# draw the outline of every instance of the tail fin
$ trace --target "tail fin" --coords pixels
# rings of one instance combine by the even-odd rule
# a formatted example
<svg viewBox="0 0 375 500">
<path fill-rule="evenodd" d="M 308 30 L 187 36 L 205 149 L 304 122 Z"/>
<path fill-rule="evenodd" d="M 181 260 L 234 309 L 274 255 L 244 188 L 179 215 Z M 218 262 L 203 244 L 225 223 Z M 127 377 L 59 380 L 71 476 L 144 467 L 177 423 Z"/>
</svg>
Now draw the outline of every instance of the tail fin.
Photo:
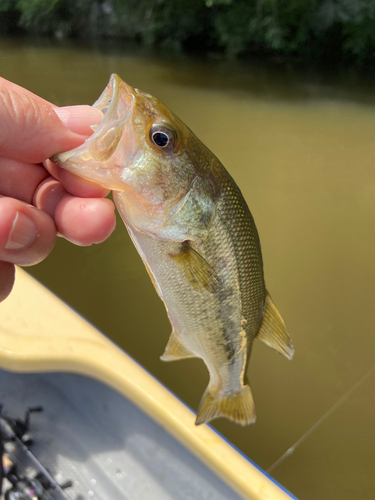
<svg viewBox="0 0 375 500">
<path fill-rule="evenodd" d="M 219 417 L 224 417 L 243 426 L 254 423 L 256 419 L 256 413 L 252 394 L 249 386 L 245 384 L 238 392 L 231 395 L 226 395 L 220 392 L 214 395 L 211 393 L 209 385 L 208 387 L 203 395 L 197 412 L 196 425 L 202 424 Z"/>
</svg>

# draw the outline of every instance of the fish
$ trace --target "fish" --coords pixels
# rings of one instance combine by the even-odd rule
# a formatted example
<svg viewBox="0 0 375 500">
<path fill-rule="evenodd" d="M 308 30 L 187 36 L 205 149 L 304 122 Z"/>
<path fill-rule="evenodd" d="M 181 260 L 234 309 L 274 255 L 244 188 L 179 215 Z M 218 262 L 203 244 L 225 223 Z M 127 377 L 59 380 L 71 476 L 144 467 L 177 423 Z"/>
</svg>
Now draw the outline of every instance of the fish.
<svg viewBox="0 0 375 500">
<path fill-rule="evenodd" d="M 248 206 L 236 183 L 218 159 L 170 109 L 156 98 L 127 84 L 114 73 L 103 92 L 93 106 L 103 111 L 103 119 L 83 145 L 56 155 L 50 159 L 64 169 L 113 191 L 114 202 L 139 253 L 156 290 L 165 305 L 172 329 L 162 360 L 171 361 L 194 357 L 201 358 L 208 368 L 210 379 L 197 410 L 196 426 L 223 417 L 243 426 L 255 422 L 257 413 L 246 373 L 254 339 L 260 340 L 289 359 L 293 357 L 294 350 L 283 320 L 265 286 L 261 247 L 257 230 Z"/>
</svg>

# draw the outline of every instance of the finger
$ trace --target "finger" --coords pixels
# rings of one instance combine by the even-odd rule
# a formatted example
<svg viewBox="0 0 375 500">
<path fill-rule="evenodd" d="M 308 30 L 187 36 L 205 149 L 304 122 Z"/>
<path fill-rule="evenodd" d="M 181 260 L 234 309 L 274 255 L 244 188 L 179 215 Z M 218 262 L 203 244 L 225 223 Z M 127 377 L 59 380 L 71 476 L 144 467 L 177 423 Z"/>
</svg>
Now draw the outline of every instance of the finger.
<svg viewBox="0 0 375 500">
<path fill-rule="evenodd" d="M 27 163 L 0 157 L 0 195 L 16 198 L 25 202 L 31 204 L 37 187 L 50 175 L 43 166 L 39 164 L 27 164 Z"/>
<path fill-rule="evenodd" d="M 15 266 L 7 262 L 0 261 L 0 302 L 4 300 L 10 293 L 12 289 L 14 283 L 15 277 Z"/>
<path fill-rule="evenodd" d="M 109 199 L 85 198 L 76 198 L 67 194 L 62 197 L 55 210 L 54 216 L 57 229 L 59 233 L 69 240 L 78 245 L 83 246 L 88 246 L 95 243 L 100 243 L 109 237 L 115 228 L 116 222 L 113 203 Z"/>
<path fill-rule="evenodd" d="M 75 106 L 55 107 L 54 110 L 66 127 L 71 131 L 77 134 L 90 136 L 94 133 L 92 126 L 100 123 L 104 116 L 100 110 L 87 105 L 73 105 Z"/>
<path fill-rule="evenodd" d="M 0 197 L 0 261 L 27 266 L 35 264 L 44 259 L 51 251 L 55 243 L 56 237 L 56 228 L 54 222 L 50 216 L 32 206 L 12 198 Z"/>
<path fill-rule="evenodd" d="M 55 211 L 58 204 L 63 196 L 67 194 L 66 190 L 64 188 L 60 182 L 52 177 L 48 177 L 45 181 L 41 183 L 35 193 L 33 200 L 33 205 L 49 215 L 54 218 Z"/>
<path fill-rule="evenodd" d="M 27 203 L 32 204 L 45 211 L 53 217 L 53 211 L 61 197 L 66 191 L 60 183 L 50 176 L 47 170 L 40 164 L 35 165 L 8 159 L 0 157 L 0 195 L 11 197 L 24 201 Z M 63 170 L 56 166 L 57 172 L 55 176 L 61 172 L 61 177 L 67 189 L 75 195 L 81 197 L 104 197 L 108 195 L 108 191 L 96 185 L 83 180 L 72 174 L 65 175 Z M 46 187 L 45 183 L 50 183 L 49 190 L 49 196 L 50 200 L 48 205 L 53 205 L 53 210 L 51 208 L 47 210 L 39 204 L 34 201 L 42 187 L 44 193 Z"/>
<path fill-rule="evenodd" d="M 29 97 L 53 108 L 61 120 L 69 130 L 78 134 L 91 135 L 93 132 L 90 125 L 99 124 L 103 117 L 103 113 L 87 105 L 78 105 L 74 106 L 58 107 L 37 95 L 22 87 L 1 77 L 0 78 L 0 88 L 2 88 Z"/>
<path fill-rule="evenodd" d="M 93 199 L 75 198 L 68 194 L 63 187 L 60 182 L 50 176 L 41 184 L 35 194 L 34 201 L 34 205 L 54 218 L 59 233 L 67 239 L 81 246 L 87 246 L 95 243 L 99 243 L 107 239 L 115 228 L 116 220 L 114 212 L 114 205 L 110 200 L 104 199 Z"/>
<path fill-rule="evenodd" d="M 18 93 L 8 89 L 0 88 L 0 155 L 13 159 L 30 163 L 39 163 L 57 153 L 75 148 L 84 142 L 87 136 L 70 131 L 64 123 L 64 121 L 70 126 L 77 121 L 77 117 L 71 120 L 67 119 L 67 108 L 64 109 L 61 121 L 56 111 L 62 108 L 55 108 L 31 96 Z M 92 113 L 92 124 L 100 122 L 102 115 L 96 108 L 88 107 Z M 85 116 L 83 120 L 87 122 L 88 116 Z"/>
<path fill-rule="evenodd" d="M 20 86 L 1 77 L 0 78 L 0 88 L 2 88 L 25 95 L 32 98 L 37 100 L 42 103 L 50 105 L 55 108 L 55 106 L 39 96 Z"/>
<path fill-rule="evenodd" d="M 59 180 L 68 192 L 75 196 L 86 198 L 97 197 L 104 197 L 108 195 L 110 191 L 98 185 L 77 176 L 61 168 L 51 161 L 46 159 L 43 164 L 53 177 Z"/>
<path fill-rule="evenodd" d="M 53 107 L 61 120 L 69 130 L 78 134 L 91 135 L 93 132 L 91 125 L 99 124 L 103 117 L 103 113 L 97 109 L 87 105 L 79 105 L 62 107 L 58 107 L 39 96 L 20 86 L 1 77 L 0 78 L 0 88 L 15 92 L 19 94 L 27 96 L 49 106 Z"/>
</svg>

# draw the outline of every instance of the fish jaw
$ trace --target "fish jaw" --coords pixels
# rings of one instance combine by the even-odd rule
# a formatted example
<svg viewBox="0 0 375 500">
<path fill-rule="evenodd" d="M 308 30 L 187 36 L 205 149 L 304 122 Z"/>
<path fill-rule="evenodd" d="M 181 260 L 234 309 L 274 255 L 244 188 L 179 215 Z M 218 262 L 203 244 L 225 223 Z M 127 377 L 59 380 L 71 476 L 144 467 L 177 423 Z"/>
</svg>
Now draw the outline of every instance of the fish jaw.
<svg viewBox="0 0 375 500">
<path fill-rule="evenodd" d="M 165 227 L 169 214 L 176 209 L 189 190 L 196 175 L 195 164 L 190 158 L 186 146 L 186 137 L 192 134 L 183 123 L 159 100 L 127 84 L 118 76 L 114 74 L 101 95 L 93 106 L 103 112 L 103 120 L 95 129 L 94 134 L 79 147 L 53 156 L 51 160 L 61 167 L 74 174 L 106 188 L 125 195 L 124 205 L 127 209 L 127 217 L 132 219 L 133 224 L 141 230 L 149 231 L 156 237 L 169 239 L 176 235 L 176 230 L 170 231 L 171 222 Z M 175 129 L 179 132 L 179 139 L 176 138 L 176 148 L 170 151 L 158 149 L 151 139 L 152 125 L 170 130 Z M 185 240 L 185 235 L 178 234 L 179 241 Z M 160 230 L 169 233 L 165 236 L 157 234 Z"/>
<path fill-rule="evenodd" d="M 57 154 L 51 158 L 53 162 L 70 172 L 100 185 L 104 188 L 123 191 L 123 182 L 121 178 L 122 171 L 130 159 L 140 147 L 139 141 L 133 133 L 132 119 L 135 102 L 135 90 L 127 84 L 116 74 L 112 74 L 108 84 L 99 98 L 92 106 L 103 112 L 103 118 L 100 124 L 95 127 L 95 133 L 80 146 L 69 151 Z"/>
</svg>

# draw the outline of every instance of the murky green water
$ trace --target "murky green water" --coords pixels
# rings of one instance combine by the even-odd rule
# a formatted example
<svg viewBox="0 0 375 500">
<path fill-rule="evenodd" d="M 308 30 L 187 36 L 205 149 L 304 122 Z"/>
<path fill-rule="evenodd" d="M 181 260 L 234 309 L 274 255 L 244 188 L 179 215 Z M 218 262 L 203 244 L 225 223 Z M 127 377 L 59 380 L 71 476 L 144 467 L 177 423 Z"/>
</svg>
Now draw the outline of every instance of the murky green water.
<svg viewBox="0 0 375 500">
<path fill-rule="evenodd" d="M 267 286 L 286 322 L 296 349 L 295 358 L 290 362 L 258 342 L 254 347 L 248 372 L 259 418 L 256 424 L 245 429 L 220 419 L 213 425 L 261 467 L 272 470 L 272 475 L 298 496 L 305 499 L 328 498 L 336 499 L 371 498 L 375 452 L 369 441 L 374 438 L 375 405 L 374 336 L 375 268 L 374 250 L 375 244 L 375 90 L 370 82 L 361 82 L 355 73 L 335 75 L 297 72 L 286 65 L 275 67 L 258 64 L 167 58 L 140 54 L 132 48 L 105 49 L 76 46 L 53 46 L 48 42 L 35 43 L 5 40 L 0 42 L 0 74 L 59 105 L 93 103 L 105 86 L 111 73 L 115 72 L 131 84 L 159 97 L 186 123 L 221 160 L 240 186 L 256 220 L 262 243 Z M 127 351 L 191 407 L 195 410 L 208 381 L 207 371 L 202 362 L 194 359 L 167 364 L 159 360 L 171 331 L 164 308 L 120 220 L 117 230 L 107 242 L 90 248 L 79 248 L 61 239 L 50 258 L 29 271 Z M 274 464 L 296 442 L 294 453 Z"/>
</svg>

